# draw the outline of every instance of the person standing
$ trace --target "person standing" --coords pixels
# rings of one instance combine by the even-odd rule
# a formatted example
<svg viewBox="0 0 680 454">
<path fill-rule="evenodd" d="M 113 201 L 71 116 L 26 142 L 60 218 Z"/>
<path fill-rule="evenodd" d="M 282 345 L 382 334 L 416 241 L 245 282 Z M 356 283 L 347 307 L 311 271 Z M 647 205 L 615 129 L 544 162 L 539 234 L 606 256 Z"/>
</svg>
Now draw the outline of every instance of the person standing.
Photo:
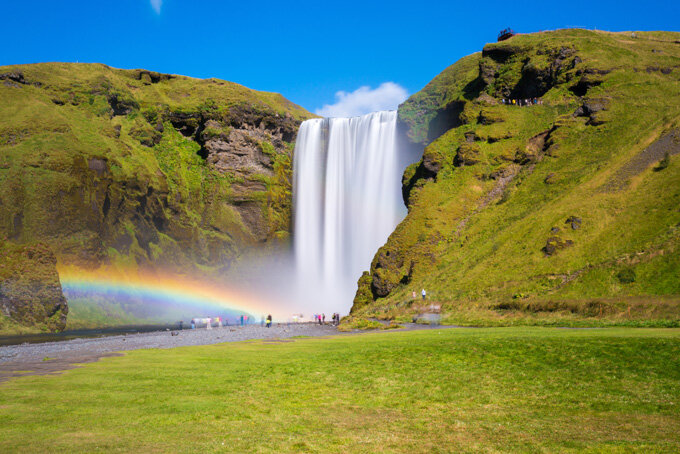
<svg viewBox="0 0 680 454">
<path fill-rule="evenodd" d="M 244 324 L 244 317 L 242 314 L 240 317 L 240 325 L 243 326 Z"/>
<path fill-rule="evenodd" d="M 325 313 L 323 313 L 322 316 L 322 325 L 325 325 Z"/>
<path fill-rule="evenodd" d="M 195 329 L 195 319 L 191 319 L 191 329 Z"/>
<path fill-rule="evenodd" d="M 424 301 L 426 298 L 426 292 L 424 288 L 423 288 L 421 292 L 422 298 Z"/>
<path fill-rule="evenodd" d="M 272 321 L 272 317 L 270 313 L 267 317 L 266 322 L 266 327 L 269 328 L 271 327 Z"/>
<path fill-rule="evenodd" d="M 209 316 L 207 319 L 207 324 L 206 329 L 212 329 L 211 322 L 212 324 L 212 320 Z"/>
</svg>

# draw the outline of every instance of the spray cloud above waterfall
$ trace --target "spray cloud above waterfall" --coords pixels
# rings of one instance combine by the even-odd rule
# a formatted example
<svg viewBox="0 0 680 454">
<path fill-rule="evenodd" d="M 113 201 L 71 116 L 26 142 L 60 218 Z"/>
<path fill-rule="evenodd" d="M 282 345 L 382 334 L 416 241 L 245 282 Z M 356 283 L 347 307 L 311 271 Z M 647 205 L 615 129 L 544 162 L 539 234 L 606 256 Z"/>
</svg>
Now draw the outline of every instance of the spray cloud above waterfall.
<svg viewBox="0 0 680 454">
<path fill-rule="evenodd" d="M 341 91 L 336 92 L 335 97 L 337 101 L 333 104 L 327 104 L 322 107 L 315 110 L 315 114 L 327 117 L 355 117 L 379 111 L 394 110 L 403 102 L 408 98 L 409 94 L 405 88 L 394 82 L 385 82 L 373 90 L 370 86 L 363 86 L 351 92 Z"/>
</svg>

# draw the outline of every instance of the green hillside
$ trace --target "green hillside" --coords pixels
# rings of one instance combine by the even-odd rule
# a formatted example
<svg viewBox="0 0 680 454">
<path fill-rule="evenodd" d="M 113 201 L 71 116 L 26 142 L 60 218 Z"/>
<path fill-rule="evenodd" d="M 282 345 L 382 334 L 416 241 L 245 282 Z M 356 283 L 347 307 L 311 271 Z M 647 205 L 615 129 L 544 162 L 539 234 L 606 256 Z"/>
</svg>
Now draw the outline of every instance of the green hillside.
<svg viewBox="0 0 680 454">
<path fill-rule="evenodd" d="M 244 246 L 286 235 L 289 229 L 291 148 L 300 122 L 312 115 L 277 94 L 257 92 L 235 84 L 215 79 L 201 80 L 140 70 L 120 70 L 97 64 L 46 64 L 0 67 L 0 233 L 17 242 L 47 240 L 62 261 L 90 266 L 111 262 L 150 265 L 160 262 L 184 266 L 202 265 L 227 267 Z"/>
<path fill-rule="evenodd" d="M 680 152 L 680 34 L 666 32 L 608 33 L 577 29 L 516 36 L 506 41 L 485 46 L 482 52 L 461 59 L 400 106 L 399 118 L 410 140 L 426 145 L 422 160 L 405 171 L 403 189 L 410 213 L 375 256 L 369 272 L 361 278 L 353 309 L 354 318 L 370 317 L 403 320 L 427 311 L 428 304 L 440 305 L 444 322 L 466 324 L 556 323 L 561 324 L 677 324 L 680 320 L 680 161 L 676 154 Z M 542 102 L 528 106 L 506 105 L 502 100 L 535 98 Z M 428 302 L 413 301 L 412 292 L 427 289 Z"/>
<path fill-rule="evenodd" d="M 229 273 L 244 255 L 286 243 L 290 231 L 292 152 L 299 123 L 313 115 L 277 94 L 257 92 L 233 83 L 215 79 L 197 79 L 142 70 L 121 70 L 98 64 L 47 63 L 0 67 L 0 237 L 17 244 L 46 243 L 62 265 L 83 268 L 155 269 L 215 275 Z"/>
</svg>

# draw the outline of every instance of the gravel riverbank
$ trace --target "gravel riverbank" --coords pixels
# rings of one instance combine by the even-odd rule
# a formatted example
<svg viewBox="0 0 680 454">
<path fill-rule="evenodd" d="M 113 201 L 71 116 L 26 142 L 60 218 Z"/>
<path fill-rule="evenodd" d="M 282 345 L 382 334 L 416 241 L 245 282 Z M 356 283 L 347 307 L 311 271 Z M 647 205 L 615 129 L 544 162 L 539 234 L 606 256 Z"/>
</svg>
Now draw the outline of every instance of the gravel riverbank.
<svg viewBox="0 0 680 454">
<path fill-rule="evenodd" d="M 221 328 L 174 331 L 161 331 L 94 338 L 85 338 L 56 342 L 0 346 L 0 382 L 14 376 L 50 374 L 75 367 L 79 364 L 96 361 L 102 357 L 119 355 L 121 351 L 152 348 L 160 349 L 242 341 L 254 339 L 282 339 L 298 336 L 316 337 L 337 334 L 337 329 L 332 325 L 305 324 L 277 325 L 267 328 L 257 325 L 243 326 L 230 326 Z"/>
</svg>

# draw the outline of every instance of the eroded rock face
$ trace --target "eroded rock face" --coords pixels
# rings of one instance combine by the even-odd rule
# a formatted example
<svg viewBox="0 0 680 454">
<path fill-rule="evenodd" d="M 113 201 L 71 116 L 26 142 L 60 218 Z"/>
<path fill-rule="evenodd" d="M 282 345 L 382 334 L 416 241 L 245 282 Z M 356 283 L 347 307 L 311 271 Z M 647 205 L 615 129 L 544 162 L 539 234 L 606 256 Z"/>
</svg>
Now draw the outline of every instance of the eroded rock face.
<svg viewBox="0 0 680 454">
<path fill-rule="evenodd" d="M 272 169 L 273 161 L 271 157 L 264 153 L 261 141 L 269 139 L 260 129 L 231 129 L 227 137 L 218 136 L 205 142 L 204 146 L 207 151 L 207 161 L 217 169 L 221 171 L 236 172 L 245 176 L 255 172 L 272 175 Z"/>
<path fill-rule="evenodd" d="M 44 240 L 64 264 L 93 269 L 110 265 L 174 271 L 228 274 L 242 257 L 258 248 L 284 247 L 290 227 L 293 143 L 300 123 L 313 115 L 277 95 L 252 91 L 225 81 L 192 79 L 141 70 L 117 70 L 101 65 L 82 65 L 75 72 L 70 64 L 46 64 L 22 68 L 9 67 L 0 73 L 0 104 L 0 235 L 20 245 Z M 2 97 L 10 91 L 2 86 L 3 82 L 31 86 L 31 90 L 21 90 L 22 101 Z M 23 110 L 21 118 L 11 113 L 16 101 L 37 107 Z M 44 146 L 34 147 L 26 140 L 37 133 L 44 136 Z M 81 113 L 86 112 L 87 128 L 72 127 L 83 121 Z"/>
<path fill-rule="evenodd" d="M 64 329 L 68 312 L 67 301 L 63 295 L 56 267 L 56 259 L 52 251 L 47 245 L 39 243 L 19 246 L 0 240 L 0 312 L 13 321 L 24 326 L 35 327 L 52 331 L 60 331 Z"/>
</svg>

